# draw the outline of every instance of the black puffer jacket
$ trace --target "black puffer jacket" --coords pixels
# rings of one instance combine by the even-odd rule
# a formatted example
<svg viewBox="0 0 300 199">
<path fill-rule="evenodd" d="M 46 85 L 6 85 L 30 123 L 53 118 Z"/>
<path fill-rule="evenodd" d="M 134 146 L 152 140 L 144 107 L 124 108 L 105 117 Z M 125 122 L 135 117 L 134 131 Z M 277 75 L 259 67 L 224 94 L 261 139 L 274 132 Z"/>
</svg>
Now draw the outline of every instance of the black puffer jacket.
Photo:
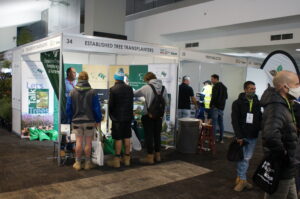
<svg viewBox="0 0 300 199">
<path fill-rule="evenodd" d="M 281 175 L 281 179 L 290 179 L 296 176 L 295 159 L 295 152 L 298 138 L 297 137 L 296 125 L 295 124 L 288 104 L 284 98 L 276 92 L 274 88 L 269 87 L 264 93 L 261 99 L 261 104 L 264 108 L 263 118 L 262 123 L 262 133 L 263 145 L 266 155 L 270 154 L 276 158 L 283 163 L 283 169 Z"/>
<path fill-rule="evenodd" d="M 116 82 L 114 86 L 110 88 L 109 95 L 109 115 L 112 121 L 124 122 L 128 122 L 132 120 L 133 118 L 133 97 L 134 97 L 132 88 L 124 83 L 125 82 Z"/>
<path fill-rule="evenodd" d="M 256 95 L 253 98 L 253 103 L 251 112 L 253 115 L 253 123 L 251 124 L 246 123 L 247 113 L 250 113 L 250 103 L 248 99 L 246 97 L 245 93 L 240 93 L 238 99 L 233 102 L 232 107 L 232 111 L 231 115 L 232 119 L 232 124 L 236 137 L 240 139 L 245 138 L 257 138 L 259 132 L 261 128 L 261 120 L 262 116 L 260 103 Z"/>
</svg>

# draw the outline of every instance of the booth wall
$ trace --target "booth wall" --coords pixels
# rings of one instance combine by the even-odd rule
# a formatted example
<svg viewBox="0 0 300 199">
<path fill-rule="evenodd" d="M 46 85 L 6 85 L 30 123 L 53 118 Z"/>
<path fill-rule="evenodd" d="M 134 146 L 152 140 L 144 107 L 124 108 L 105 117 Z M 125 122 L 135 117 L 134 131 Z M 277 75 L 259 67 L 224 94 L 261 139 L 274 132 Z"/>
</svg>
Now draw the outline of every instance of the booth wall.
<svg viewBox="0 0 300 199">
<path fill-rule="evenodd" d="M 247 68 L 247 72 L 246 81 L 253 81 L 256 85 L 256 93 L 259 99 L 260 99 L 263 93 L 267 88 L 268 83 L 268 79 L 266 75 L 264 70 L 253 68 Z"/>
<path fill-rule="evenodd" d="M 12 131 L 18 134 L 21 134 L 21 50 L 17 50 L 13 52 L 12 72 Z"/>
<path fill-rule="evenodd" d="M 241 67 L 229 65 L 225 65 L 223 64 L 221 69 L 221 73 L 219 74 L 221 78 L 221 80 L 227 88 L 228 94 L 228 99 L 227 99 L 225 108 L 224 113 L 224 123 L 225 131 L 232 132 L 233 132 L 233 130 L 231 122 L 231 114 L 232 104 L 238 97 L 239 93 L 243 92 L 243 85 L 246 79 L 246 69 L 245 67 Z"/>
<path fill-rule="evenodd" d="M 191 78 L 191 85 L 195 93 L 200 91 L 203 87 L 203 82 L 210 79 L 212 74 L 218 74 L 220 77 L 220 81 L 224 83 L 228 90 L 228 97 L 225 108 L 224 113 L 224 125 L 225 131 L 230 132 L 234 132 L 231 123 L 231 108 L 233 101 L 237 99 L 239 93 L 243 91 L 243 84 L 246 78 L 246 68 L 237 66 L 221 64 L 205 63 L 182 61 L 181 64 L 181 76 L 185 75 L 189 75 Z"/>
</svg>

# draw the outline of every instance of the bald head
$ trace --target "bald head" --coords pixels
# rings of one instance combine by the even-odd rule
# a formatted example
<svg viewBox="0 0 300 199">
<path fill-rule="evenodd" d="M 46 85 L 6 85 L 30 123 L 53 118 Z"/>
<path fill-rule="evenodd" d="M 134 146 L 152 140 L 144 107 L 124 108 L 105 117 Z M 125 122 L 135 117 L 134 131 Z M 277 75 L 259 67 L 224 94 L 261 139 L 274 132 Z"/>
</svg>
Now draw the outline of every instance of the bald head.
<svg viewBox="0 0 300 199">
<path fill-rule="evenodd" d="M 281 90 L 284 86 L 288 86 L 290 88 L 294 88 L 299 86 L 299 80 L 297 74 L 289 71 L 282 71 L 277 73 L 273 80 L 273 83 L 276 90 Z"/>
</svg>

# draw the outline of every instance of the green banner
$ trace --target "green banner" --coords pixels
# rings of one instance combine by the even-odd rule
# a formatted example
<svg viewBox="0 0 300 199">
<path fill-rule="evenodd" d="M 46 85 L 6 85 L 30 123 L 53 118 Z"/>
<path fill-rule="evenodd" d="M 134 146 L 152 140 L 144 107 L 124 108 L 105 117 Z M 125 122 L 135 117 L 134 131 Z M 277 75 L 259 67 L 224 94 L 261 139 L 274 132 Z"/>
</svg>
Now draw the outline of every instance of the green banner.
<svg viewBox="0 0 300 199">
<path fill-rule="evenodd" d="M 60 50 L 58 49 L 59 50 L 50 51 L 41 53 L 40 58 L 41 62 L 42 62 L 48 77 L 52 86 L 54 90 L 55 95 L 54 100 L 54 129 L 58 131 L 58 117 L 59 109 L 58 111 L 59 103 L 58 105 L 59 89 L 59 85 L 60 65 Z M 65 99 L 64 96 L 61 100 L 61 104 L 65 104 Z M 64 111 L 64 106 L 63 106 L 61 111 Z M 64 86 L 61 87 L 64 88 Z"/>
<path fill-rule="evenodd" d="M 148 72 L 148 66 L 146 65 L 130 65 L 129 68 L 129 78 L 130 86 L 136 90 L 140 88 L 146 84 L 143 79 L 144 75 Z"/>
<path fill-rule="evenodd" d="M 40 57 L 41 61 L 42 62 L 48 77 L 51 83 L 55 93 L 58 98 L 59 96 L 59 81 L 60 63 L 60 50 L 58 49 L 59 50 L 50 51 L 41 53 Z"/>
</svg>

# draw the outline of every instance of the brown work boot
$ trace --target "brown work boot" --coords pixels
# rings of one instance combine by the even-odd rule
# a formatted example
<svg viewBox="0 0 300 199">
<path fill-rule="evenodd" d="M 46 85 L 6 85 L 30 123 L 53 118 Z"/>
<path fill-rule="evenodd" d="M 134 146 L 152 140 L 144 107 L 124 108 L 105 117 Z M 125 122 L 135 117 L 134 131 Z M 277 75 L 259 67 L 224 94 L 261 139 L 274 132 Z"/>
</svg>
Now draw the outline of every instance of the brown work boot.
<svg viewBox="0 0 300 199">
<path fill-rule="evenodd" d="M 89 170 L 96 167 L 97 166 L 90 161 L 92 160 L 89 160 L 85 162 L 84 167 L 85 170 Z"/>
<path fill-rule="evenodd" d="M 155 155 L 155 161 L 157 162 L 161 162 L 161 157 L 160 152 L 156 152 Z"/>
<path fill-rule="evenodd" d="M 244 190 L 245 188 L 250 189 L 253 187 L 250 183 L 247 182 L 247 180 L 241 180 L 240 178 L 240 180 L 236 186 L 234 188 L 235 191 L 240 192 Z"/>
<path fill-rule="evenodd" d="M 147 154 L 147 156 L 143 158 L 140 159 L 140 162 L 144 164 L 154 164 L 154 155 L 152 154 Z"/>
<path fill-rule="evenodd" d="M 122 162 L 123 162 L 125 166 L 130 166 L 130 159 L 131 159 L 130 155 L 124 155 L 123 158 Z"/>
<path fill-rule="evenodd" d="M 73 163 L 73 168 L 78 171 L 82 169 L 81 164 L 81 162 L 79 161 L 75 161 L 74 165 Z"/>
<path fill-rule="evenodd" d="M 240 177 L 238 176 L 235 181 L 235 185 L 237 185 L 239 183 L 240 179 Z"/>
<path fill-rule="evenodd" d="M 107 161 L 107 164 L 109 167 L 118 168 L 120 167 L 120 160 L 121 162 L 120 157 L 115 156 L 113 159 Z"/>
</svg>

